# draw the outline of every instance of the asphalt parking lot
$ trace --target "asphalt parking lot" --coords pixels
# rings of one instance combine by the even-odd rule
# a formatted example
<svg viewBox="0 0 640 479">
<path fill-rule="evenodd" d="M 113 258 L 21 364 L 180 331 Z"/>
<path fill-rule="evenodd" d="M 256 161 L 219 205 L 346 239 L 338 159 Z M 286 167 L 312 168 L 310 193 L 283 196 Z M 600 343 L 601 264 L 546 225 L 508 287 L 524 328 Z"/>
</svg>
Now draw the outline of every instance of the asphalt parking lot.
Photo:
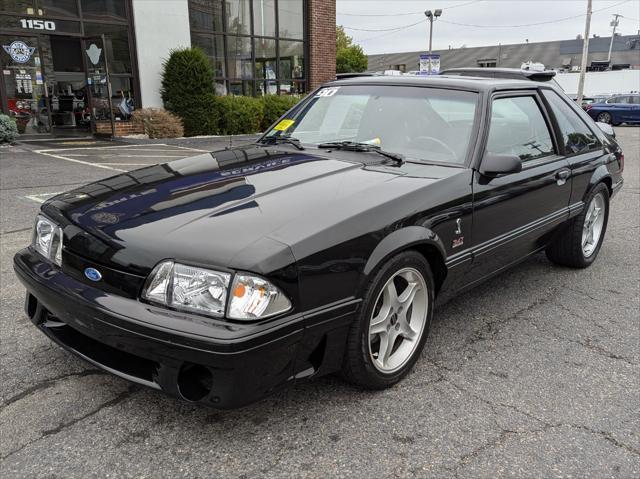
<svg viewBox="0 0 640 479">
<path fill-rule="evenodd" d="M 543 253 L 438 309 L 424 354 L 411 374 L 394 388 L 380 392 L 360 392 L 333 376 L 301 384 L 238 411 L 218 411 L 181 402 L 105 374 L 58 348 L 32 326 L 23 312 L 24 291 L 12 270 L 12 255 L 28 243 L 34 216 L 45 197 L 126 170 L 195 154 L 228 144 L 226 140 L 128 144 L 86 141 L 37 142 L 0 149 L 1 282 L 0 341 L 0 474 L 4 477 L 483 477 L 640 477 L 640 127 L 620 127 L 615 130 L 626 153 L 625 186 L 612 203 L 609 227 L 599 258 L 591 268 L 579 271 L 552 266 Z"/>
</svg>

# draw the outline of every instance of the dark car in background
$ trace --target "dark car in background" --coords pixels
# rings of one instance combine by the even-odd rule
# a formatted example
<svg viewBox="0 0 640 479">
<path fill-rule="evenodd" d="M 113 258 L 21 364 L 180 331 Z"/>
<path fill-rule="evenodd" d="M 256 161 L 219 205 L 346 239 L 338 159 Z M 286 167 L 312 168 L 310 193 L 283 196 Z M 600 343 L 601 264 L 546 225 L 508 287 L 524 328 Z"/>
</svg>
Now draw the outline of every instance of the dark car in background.
<svg viewBox="0 0 640 479">
<path fill-rule="evenodd" d="M 359 387 L 382 390 L 400 381 L 420 358 L 436 305 L 543 250 L 553 263 L 576 268 L 587 268 L 597 257 L 606 233 L 611 197 L 621 188 L 624 157 L 607 124 L 608 135 L 550 82 L 454 77 L 371 76 L 334 81 L 313 92 L 278 121 L 255 144 L 223 150 L 123 173 L 51 198 L 43 204 L 35 222 L 32 243 L 14 256 L 14 269 L 27 290 L 25 308 L 29 319 L 49 338 L 98 367 L 129 380 L 188 400 L 226 409 L 247 404 L 294 382 L 336 372 Z"/>
<path fill-rule="evenodd" d="M 586 105 L 585 109 L 589 115 L 596 121 L 609 124 L 616 126 L 623 123 L 634 124 L 640 123 L 640 94 L 619 94 L 613 95 L 601 102 L 596 102 Z"/>
</svg>

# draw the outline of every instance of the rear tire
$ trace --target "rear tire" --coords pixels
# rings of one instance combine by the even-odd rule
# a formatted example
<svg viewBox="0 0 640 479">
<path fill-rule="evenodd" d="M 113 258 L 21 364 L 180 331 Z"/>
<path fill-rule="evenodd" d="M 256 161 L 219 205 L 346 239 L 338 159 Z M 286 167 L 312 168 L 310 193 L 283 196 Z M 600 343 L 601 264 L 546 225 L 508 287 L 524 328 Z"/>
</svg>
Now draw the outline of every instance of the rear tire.
<svg viewBox="0 0 640 479">
<path fill-rule="evenodd" d="M 427 338 L 433 313 L 434 291 L 434 282 L 429 264 L 423 255 L 415 251 L 405 251 L 395 256 L 382 266 L 368 285 L 359 315 L 350 328 L 343 360 L 342 375 L 347 381 L 366 389 L 384 389 L 392 386 L 403 378 L 410 370 L 420 356 Z"/>
<path fill-rule="evenodd" d="M 606 123 L 608 124 L 612 124 L 612 117 L 610 113 L 608 112 L 602 112 L 597 115 L 596 120 L 598 122 Z"/>
<path fill-rule="evenodd" d="M 585 199 L 585 206 L 582 212 L 571 220 L 563 227 L 558 232 L 551 244 L 547 247 L 546 252 L 548 259 L 557 264 L 577 268 L 585 268 L 589 266 L 595 261 L 603 242 L 608 222 L 609 208 L 609 190 L 605 184 L 599 183 L 588 195 Z"/>
</svg>

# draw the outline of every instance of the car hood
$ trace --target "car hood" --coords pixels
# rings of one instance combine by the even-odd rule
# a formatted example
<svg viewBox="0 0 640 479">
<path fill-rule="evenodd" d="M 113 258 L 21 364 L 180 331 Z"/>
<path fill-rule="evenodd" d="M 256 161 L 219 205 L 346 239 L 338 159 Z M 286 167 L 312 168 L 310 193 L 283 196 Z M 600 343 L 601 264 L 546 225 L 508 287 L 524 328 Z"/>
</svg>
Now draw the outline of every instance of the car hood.
<svg viewBox="0 0 640 479">
<path fill-rule="evenodd" d="M 432 167 L 429 174 L 390 188 L 396 179 L 407 176 L 406 169 L 385 165 L 384 159 L 368 154 L 335 155 L 315 150 L 300 151 L 252 146 L 204 154 L 137 170 L 102 180 L 53 198 L 43 205 L 44 213 L 58 218 L 65 226 L 65 250 L 108 266 L 124 268 L 133 273 L 147 274 L 162 258 L 213 266 L 267 272 L 295 261 L 295 250 L 303 241 L 364 211 L 371 211 L 378 203 L 397 198 L 444 175 L 452 168 Z"/>
</svg>

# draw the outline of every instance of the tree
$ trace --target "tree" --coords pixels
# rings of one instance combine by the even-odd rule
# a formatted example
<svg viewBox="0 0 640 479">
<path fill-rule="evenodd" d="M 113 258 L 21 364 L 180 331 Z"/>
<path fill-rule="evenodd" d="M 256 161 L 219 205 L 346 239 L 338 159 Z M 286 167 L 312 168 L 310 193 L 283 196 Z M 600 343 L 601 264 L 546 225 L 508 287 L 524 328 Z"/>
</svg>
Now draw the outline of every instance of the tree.
<svg viewBox="0 0 640 479">
<path fill-rule="evenodd" d="M 353 39 L 346 34 L 343 27 L 337 25 L 336 32 L 336 72 L 341 73 L 364 72 L 368 67 L 368 60 L 361 47 L 358 45 L 353 44 Z"/>
</svg>

